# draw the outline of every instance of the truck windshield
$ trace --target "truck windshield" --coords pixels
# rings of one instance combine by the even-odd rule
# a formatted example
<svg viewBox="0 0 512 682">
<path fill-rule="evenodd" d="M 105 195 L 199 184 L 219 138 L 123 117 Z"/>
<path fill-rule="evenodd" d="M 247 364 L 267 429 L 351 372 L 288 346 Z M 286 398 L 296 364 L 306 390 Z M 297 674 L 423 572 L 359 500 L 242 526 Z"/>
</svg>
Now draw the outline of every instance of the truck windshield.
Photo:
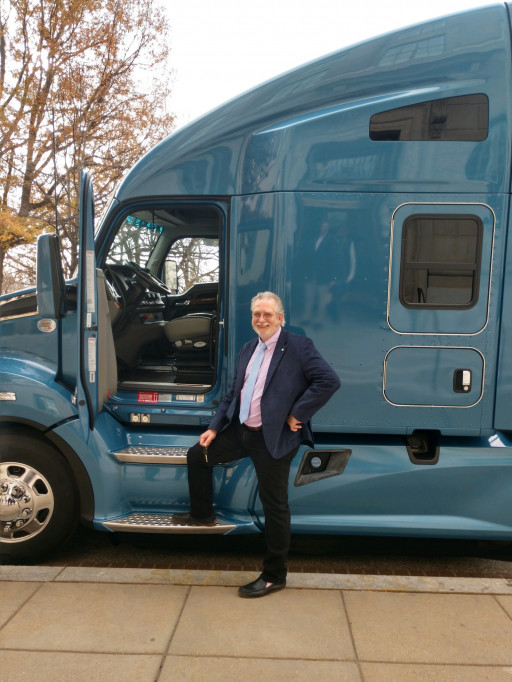
<svg viewBox="0 0 512 682">
<path fill-rule="evenodd" d="M 127 261 L 134 262 L 141 267 L 145 267 L 163 231 L 163 226 L 157 224 L 149 219 L 146 219 L 140 216 L 140 212 L 136 215 L 130 215 L 126 216 L 117 233 L 114 239 L 106 259 L 108 264 L 121 264 Z"/>
</svg>

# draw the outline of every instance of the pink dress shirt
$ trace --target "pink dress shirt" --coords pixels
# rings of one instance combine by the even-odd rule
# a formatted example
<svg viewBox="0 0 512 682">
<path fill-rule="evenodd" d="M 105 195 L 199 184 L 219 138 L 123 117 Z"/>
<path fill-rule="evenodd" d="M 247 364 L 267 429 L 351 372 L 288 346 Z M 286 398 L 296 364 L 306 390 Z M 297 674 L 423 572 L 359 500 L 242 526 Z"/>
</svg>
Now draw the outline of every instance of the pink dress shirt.
<svg viewBox="0 0 512 682">
<path fill-rule="evenodd" d="M 258 374 L 253 393 L 248 416 L 244 423 L 248 426 L 257 427 L 262 426 L 262 421 L 260 403 L 269 367 L 281 330 L 280 328 L 276 333 L 265 342 L 266 348 L 262 362 Z M 247 367 L 244 380 L 244 388 L 242 388 L 241 398 L 242 400 L 246 383 L 254 360 L 254 356 L 258 347 L 257 345 Z"/>
</svg>

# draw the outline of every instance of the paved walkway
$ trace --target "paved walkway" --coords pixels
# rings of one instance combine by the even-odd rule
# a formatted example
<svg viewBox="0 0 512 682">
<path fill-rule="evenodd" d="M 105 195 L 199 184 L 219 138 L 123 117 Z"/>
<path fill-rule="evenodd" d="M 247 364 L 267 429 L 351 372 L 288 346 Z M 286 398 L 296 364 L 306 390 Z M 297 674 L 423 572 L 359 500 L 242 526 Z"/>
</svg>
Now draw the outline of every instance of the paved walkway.
<svg viewBox="0 0 512 682">
<path fill-rule="evenodd" d="M 287 589 L 260 599 L 239 599 L 236 587 L 257 577 L 253 573 L 133 569 L 120 569 L 0 566 L 0 682 L 90 681 L 127 682 L 251 682 L 273 680 L 277 682 L 389 682 L 434 682 L 512 681 L 512 580 L 303 574 L 290 574 Z"/>
</svg>

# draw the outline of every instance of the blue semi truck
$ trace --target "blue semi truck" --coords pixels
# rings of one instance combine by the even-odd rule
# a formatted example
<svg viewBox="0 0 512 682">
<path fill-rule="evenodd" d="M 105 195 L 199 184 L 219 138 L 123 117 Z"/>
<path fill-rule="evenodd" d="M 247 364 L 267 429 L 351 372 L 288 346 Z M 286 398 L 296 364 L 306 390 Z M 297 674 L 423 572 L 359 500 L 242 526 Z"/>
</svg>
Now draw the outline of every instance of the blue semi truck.
<svg viewBox="0 0 512 682">
<path fill-rule="evenodd" d="M 503 3 L 436 20 L 367 41 L 294 70 L 240 96 L 163 140 L 128 173 L 96 227 L 91 177 L 82 179 L 79 269 L 74 280 L 64 281 L 57 236 L 44 234 L 38 241 L 37 287 L 0 297 L 0 556 L 10 561 L 33 559 L 67 539 L 80 521 L 104 532 L 257 533 L 265 526 L 255 474 L 249 459 L 214 468 L 217 526 L 205 528 L 173 525 L 171 514 L 188 508 L 186 452 L 209 423 L 233 375 L 238 349 L 251 337 L 250 300 L 258 291 L 273 290 L 283 298 L 289 330 L 308 335 L 341 378 L 342 388 L 314 419 L 315 448 L 303 447 L 293 461 L 289 490 L 293 532 L 497 539 L 512 540 L 512 249 L 510 205 L 512 129 L 511 3 Z"/>
</svg>

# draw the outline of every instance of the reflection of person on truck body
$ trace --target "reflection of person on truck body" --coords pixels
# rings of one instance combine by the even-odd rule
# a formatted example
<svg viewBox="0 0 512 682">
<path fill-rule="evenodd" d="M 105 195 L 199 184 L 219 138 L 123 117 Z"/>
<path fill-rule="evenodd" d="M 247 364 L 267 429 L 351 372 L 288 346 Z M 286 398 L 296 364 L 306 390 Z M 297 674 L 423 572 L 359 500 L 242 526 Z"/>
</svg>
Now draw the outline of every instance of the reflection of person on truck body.
<svg viewBox="0 0 512 682">
<path fill-rule="evenodd" d="M 327 306 L 332 301 L 333 289 L 336 283 L 338 265 L 337 252 L 338 254 L 337 237 L 328 221 L 323 221 L 318 232 L 306 248 L 307 263 L 305 272 L 304 295 L 303 324 L 311 324 L 318 329 L 325 321 Z"/>
<path fill-rule="evenodd" d="M 260 338 L 247 342 L 240 351 L 235 377 L 207 431 L 202 434 L 198 443 L 188 451 L 188 471 L 191 508 L 189 513 L 173 515 L 173 522 L 183 525 L 212 526 L 216 523 L 213 507 L 212 467 L 216 464 L 227 463 L 246 456 L 251 457 L 257 474 L 260 498 L 265 516 L 265 533 L 267 549 L 261 577 L 238 590 L 241 597 L 260 597 L 286 586 L 286 562 L 290 538 L 290 513 L 287 493 L 290 464 L 301 443 L 313 444 L 310 420 L 340 386 L 339 378 L 318 352 L 310 339 L 284 331 L 284 309 L 280 298 L 271 292 L 256 294 L 251 303 L 253 329 Z"/>
</svg>

